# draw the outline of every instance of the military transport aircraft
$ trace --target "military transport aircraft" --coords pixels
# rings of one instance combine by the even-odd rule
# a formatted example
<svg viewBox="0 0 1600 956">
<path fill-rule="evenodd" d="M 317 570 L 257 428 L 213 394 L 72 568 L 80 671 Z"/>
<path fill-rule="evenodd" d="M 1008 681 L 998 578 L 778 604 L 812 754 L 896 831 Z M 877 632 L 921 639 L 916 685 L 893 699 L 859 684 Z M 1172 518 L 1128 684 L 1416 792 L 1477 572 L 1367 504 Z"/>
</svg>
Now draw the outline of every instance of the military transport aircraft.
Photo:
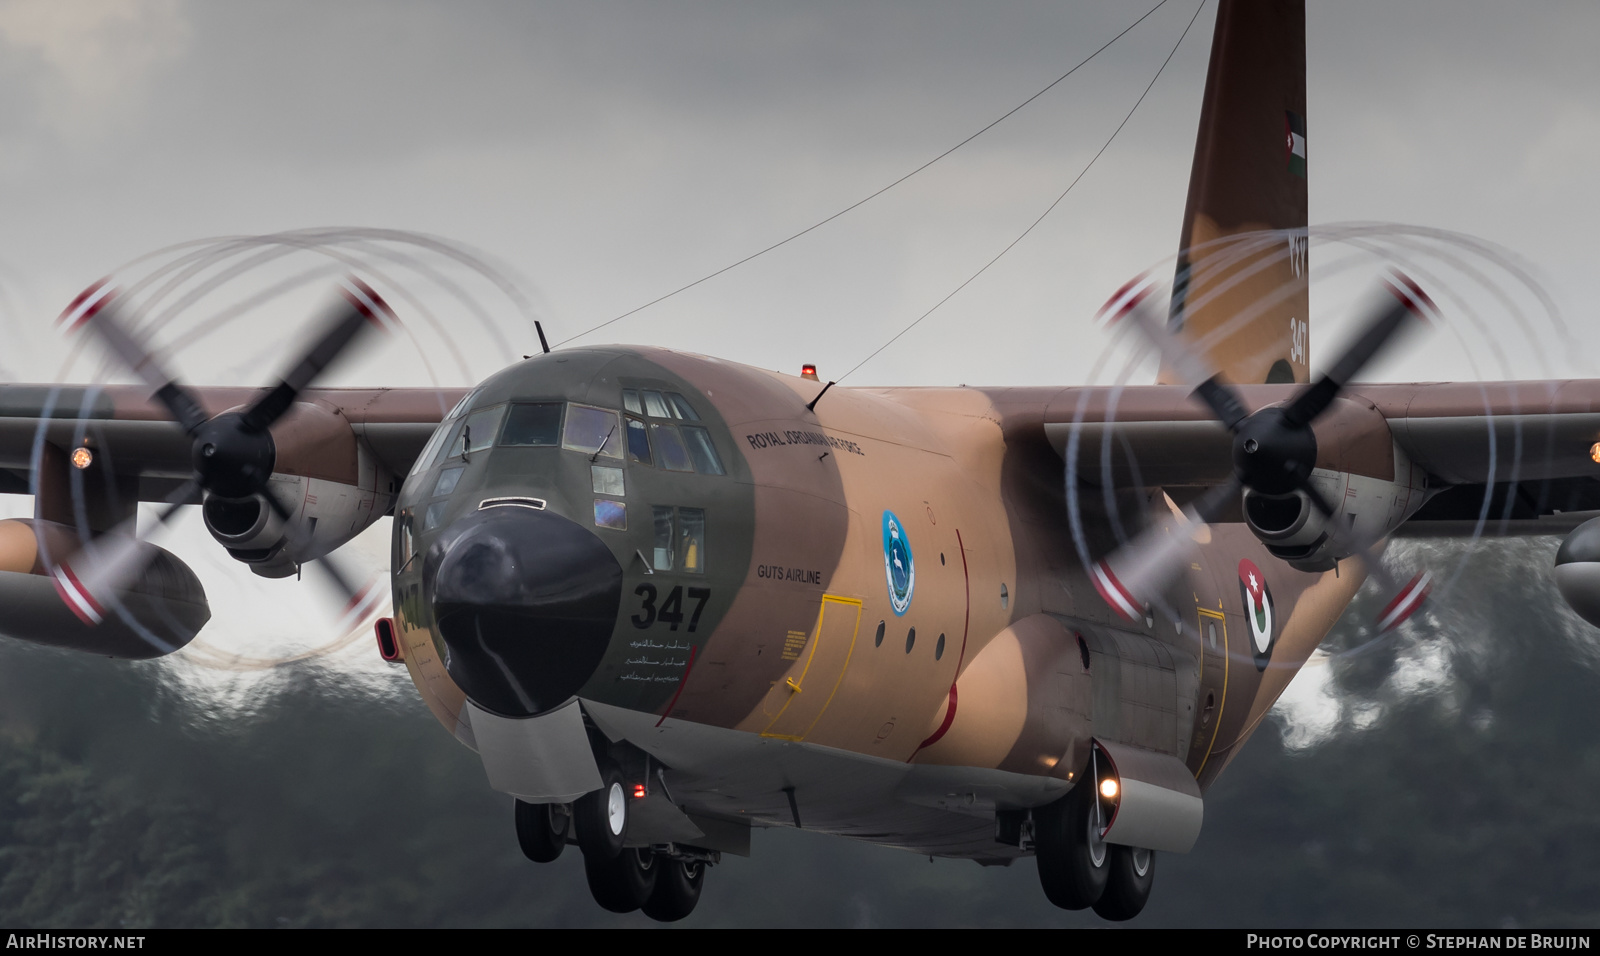
<svg viewBox="0 0 1600 956">
<path fill-rule="evenodd" d="M 545 350 L 439 402 L 437 389 L 314 387 L 315 378 L 370 326 L 395 322 L 391 307 L 355 277 L 320 337 L 274 389 L 182 385 L 139 329 L 136 291 L 96 283 L 64 311 L 63 326 L 108 348 L 140 386 L 0 386 L 0 467 L 7 491 L 35 496 L 35 518 L 0 522 L 0 587 L 11 637 L 134 659 L 183 647 L 211 616 L 197 578 L 179 559 L 139 538 L 137 502 L 200 503 L 207 529 L 234 559 L 269 577 L 322 563 L 357 606 L 366 599 L 332 552 L 384 516 L 393 516 L 391 611 L 375 637 L 447 730 L 480 755 L 491 786 L 515 798 L 515 833 L 528 857 L 546 862 L 576 844 L 599 905 L 673 921 L 689 914 L 720 855 L 749 853 L 751 827 L 793 826 L 990 865 L 1033 856 L 1049 900 L 1119 921 L 1139 914 L 1153 886 L 1156 852 L 1187 852 L 1201 828 L 1205 794 L 1371 573 L 1391 592 L 1376 630 L 1392 629 L 1426 600 L 1428 575 L 1390 582 L 1375 554 L 1400 527 L 1453 534 L 1463 527 L 1572 532 L 1558 555 L 1557 582 L 1579 613 L 1600 622 L 1600 523 L 1581 523 L 1600 507 L 1600 382 L 1354 385 L 1354 376 L 1433 304 L 1418 284 L 1395 274 L 1354 342 L 1312 383 L 1307 348 L 1307 158 L 1303 3 L 1224 0 L 1217 21 L 1172 295 L 1147 278 L 1120 289 L 1105 310 L 1162 354 L 1161 385 L 1114 388 L 848 388 L 664 349 L 617 346 Z"/>
</svg>

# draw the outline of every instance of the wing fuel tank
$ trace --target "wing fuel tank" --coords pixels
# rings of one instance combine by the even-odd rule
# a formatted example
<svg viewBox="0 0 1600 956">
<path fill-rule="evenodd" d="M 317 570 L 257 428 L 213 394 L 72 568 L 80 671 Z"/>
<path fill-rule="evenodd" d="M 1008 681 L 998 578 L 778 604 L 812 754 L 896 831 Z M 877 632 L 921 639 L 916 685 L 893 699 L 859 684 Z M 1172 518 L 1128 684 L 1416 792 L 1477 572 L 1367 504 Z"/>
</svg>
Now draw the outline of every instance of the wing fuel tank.
<svg viewBox="0 0 1600 956">
<path fill-rule="evenodd" d="M 76 614 L 59 593 L 50 569 L 80 549 L 76 535 L 67 527 L 43 520 L 11 519 L 0 522 L 0 606 L 5 609 L 0 631 L 5 637 L 119 658 L 144 659 L 162 656 L 187 645 L 210 618 L 209 605 L 200 582 L 191 569 L 171 553 L 143 542 L 138 547 L 146 552 L 143 570 L 131 586 L 116 591 L 97 624 Z"/>
</svg>

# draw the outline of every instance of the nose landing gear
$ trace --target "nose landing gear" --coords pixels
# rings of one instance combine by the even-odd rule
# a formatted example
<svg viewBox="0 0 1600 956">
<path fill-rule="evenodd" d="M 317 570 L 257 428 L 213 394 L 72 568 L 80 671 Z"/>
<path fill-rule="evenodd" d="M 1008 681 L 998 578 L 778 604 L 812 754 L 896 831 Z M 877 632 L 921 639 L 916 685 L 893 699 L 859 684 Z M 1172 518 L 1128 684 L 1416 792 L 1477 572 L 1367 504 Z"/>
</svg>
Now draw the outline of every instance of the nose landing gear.
<svg viewBox="0 0 1600 956">
<path fill-rule="evenodd" d="M 629 846 L 629 832 L 636 790 L 615 762 L 603 758 L 599 763 L 602 787 L 577 799 L 572 805 L 516 803 L 516 831 L 525 856 L 538 863 L 556 859 L 569 841 L 577 844 L 583 854 L 585 875 L 594 900 L 609 912 L 626 913 L 638 910 L 658 922 L 679 921 L 692 913 L 700 897 L 706 870 L 716 854 L 673 844 Z"/>
</svg>

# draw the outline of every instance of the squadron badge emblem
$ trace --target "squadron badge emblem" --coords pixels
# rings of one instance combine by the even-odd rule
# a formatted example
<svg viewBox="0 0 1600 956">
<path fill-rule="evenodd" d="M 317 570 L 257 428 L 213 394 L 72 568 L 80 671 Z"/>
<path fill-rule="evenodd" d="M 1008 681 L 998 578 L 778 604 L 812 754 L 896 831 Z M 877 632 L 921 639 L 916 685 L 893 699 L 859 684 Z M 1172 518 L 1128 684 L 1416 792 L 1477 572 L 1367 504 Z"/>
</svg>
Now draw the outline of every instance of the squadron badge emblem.
<svg viewBox="0 0 1600 956">
<path fill-rule="evenodd" d="M 915 583 L 915 569 L 912 553 L 902 522 L 890 511 L 883 512 L 883 546 L 887 586 L 892 608 L 896 616 L 904 615 L 912 600 Z"/>
</svg>

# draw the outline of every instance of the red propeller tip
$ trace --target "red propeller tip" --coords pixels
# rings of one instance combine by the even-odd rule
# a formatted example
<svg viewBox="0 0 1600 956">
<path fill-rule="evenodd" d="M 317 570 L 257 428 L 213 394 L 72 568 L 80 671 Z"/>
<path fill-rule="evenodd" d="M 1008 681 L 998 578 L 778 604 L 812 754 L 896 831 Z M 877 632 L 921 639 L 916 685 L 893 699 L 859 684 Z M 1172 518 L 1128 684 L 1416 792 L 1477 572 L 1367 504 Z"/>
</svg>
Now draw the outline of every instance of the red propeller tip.
<svg viewBox="0 0 1600 956">
<path fill-rule="evenodd" d="M 62 564 L 53 569 L 52 580 L 57 594 L 74 614 L 86 624 L 93 625 L 99 624 L 103 618 L 103 608 L 93 598 L 81 583 L 68 565 Z"/>
<path fill-rule="evenodd" d="M 366 283 L 352 276 L 346 279 L 342 292 L 345 298 L 375 326 L 387 332 L 388 323 L 399 321 L 393 311 L 382 297 Z"/>
<path fill-rule="evenodd" d="M 69 331 L 74 331 L 100 311 L 115 297 L 117 290 L 109 285 L 109 276 L 92 284 L 75 297 L 58 317 L 57 322 Z"/>
<path fill-rule="evenodd" d="M 1115 323 L 1144 300 L 1155 289 L 1155 283 L 1150 280 L 1149 274 L 1145 273 L 1132 278 L 1113 294 L 1097 313 L 1097 320 L 1110 324 Z"/>
<path fill-rule="evenodd" d="M 1099 594 L 1118 615 L 1131 622 L 1138 622 L 1142 615 L 1141 605 L 1121 583 L 1103 560 L 1097 563 L 1092 570 L 1092 580 Z"/>
<path fill-rule="evenodd" d="M 1402 272 L 1396 271 L 1384 282 L 1389 290 L 1409 309 L 1420 318 L 1427 319 L 1439 310 L 1431 298 L 1412 278 Z"/>
<path fill-rule="evenodd" d="M 1414 576 L 1389 603 L 1378 616 L 1377 625 L 1380 635 L 1396 628 L 1422 607 L 1431 589 L 1431 572 L 1423 571 Z"/>
</svg>

